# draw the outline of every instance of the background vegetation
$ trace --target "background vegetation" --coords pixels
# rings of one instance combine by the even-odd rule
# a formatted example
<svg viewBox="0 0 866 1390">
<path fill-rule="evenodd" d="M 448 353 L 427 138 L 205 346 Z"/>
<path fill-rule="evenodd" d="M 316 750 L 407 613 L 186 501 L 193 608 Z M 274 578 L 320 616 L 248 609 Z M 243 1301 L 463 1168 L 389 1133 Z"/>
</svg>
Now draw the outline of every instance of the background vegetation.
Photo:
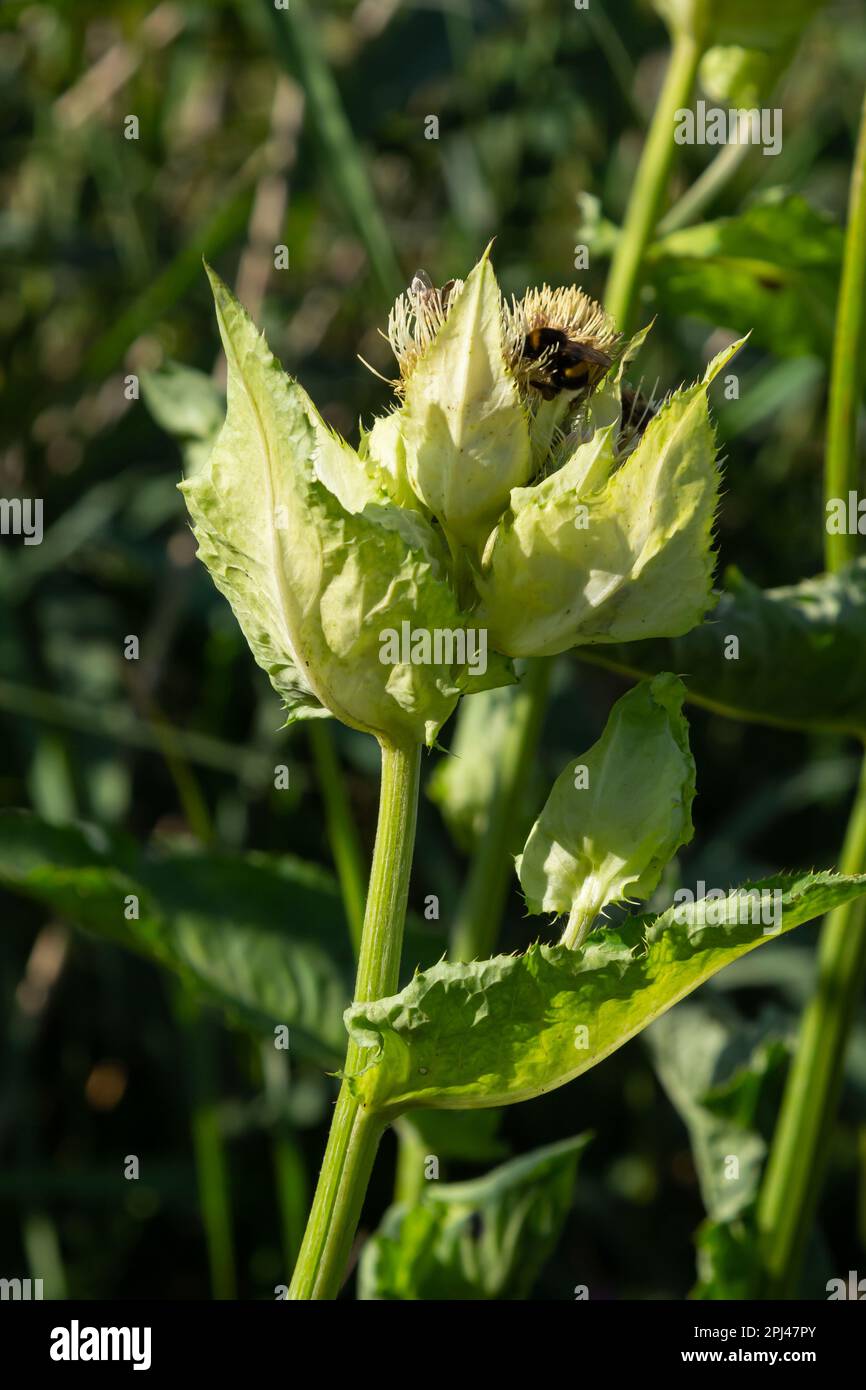
<svg viewBox="0 0 866 1390">
<path fill-rule="evenodd" d="M 13 3 L 0 19 L 2 443 L 0 492 L 44 499 L 45 539 L 38 547 L 4 536 L 0 550 L 0 806 L 32 809 L 45 824 L 38 833 L 5 816 L 0 834 L 2 1051 L 0 1083 L 0 1274 L 44 1277 L 47 1296 L 271 1297 L 287 1281 L 328 1124 L 352 951 L 333 868 L 351 881 L 352 844 L 335 803 L 335 748 L 364 860 L 372 847 L 375 745 L 336 724 L 318 745 L 302 725 L 283 732 L 278 702 L 194 553 L 177 482 L 218 425 L 221 363 L 202 254 L 235 286 L 283 362 L 344 433 L 387 406 L 390 388 L 357 361 L 391 373 L 383 329 L 390 300 L 420 265 L 438 282 L 465 273 L 491 236 L 503 288 L 577 280 L 598 297 L 670 48 L 657 12 L 639 0 L 575 9 L 562 0 L 292 3 L 287 16 L 265 1 Z M 755 330 L 739 366 L 740 400 L 716 402 L 727 465 L 718 554 L 762 587 L 793 583 L 822 569 L 822 471 L 828 368 L 854 140 L 866 76 L 866 26 L 860 0 L 820 7 L 771 100 L 785 112 L 782 154 L 749 150 L 695 217 L 679 201 L 715 154 L 701 146 L 677 149 L 669 200 L 684 228 L 653 243 L 635 319 L 658 318 L 641 365 L 646 388 L 689 379 L 733 331 Z M 564 1090 L 468 1128 L 412 1142 L 441 1155 L 448 1179 L 474 1178 L 509 1156 L 592 1129 L 552 1253 L 544 1247 L 534 1296 L 567 1300 L 578 1283 L 597 1297 L 684 1297 L 695 1283 L 695 1233 L 704 1219 L 735 1216 L 708 1187 L 706 1154 L 728 1152 L 730 1126 L 749 1132 L 758 1167 L 779 1101 L 791 1036 L 813 978 L 813 928 L 732 969 L 650 1034 Z M 697 773 L 696 836 L 681 866 L 685 881 L 725 885 L 767 872 L 836 864 L 860 760 L 844 733 L 747 724 L 691 707 Z M 862 1266 L 866 1241 L 866 1028 L 859 1018 L 804 1292 L 821 1297 L 828 1276 Z M 624 679 L 568 657 L 559 660 L 523 818 L 566 761 L 596 739 Z M 479 828 L 423 796 L 411 906 L 438 894 L 441 919 L 416 930 L 416 958 L 441 955 Z M 290 982 L 297 1001 L 290 1067 L 267 1045 L 273 935 L 297 938 Z M 371 1231 L 392 1199 L 397 1139 L 387 1138 L 362 1222 Z M 532 930 L 513 891 L 502 936 L 505 949 L 520 949 Z M 117 906 L 129 891 L 141 895 L 142 921 L 126 922 Z M 573 270 L 577 245 L 590 246 L 589 270 Z M 290 269 L 273 269 L 276 244 L 289 247 Z M 139 1156 L 140 1180 L 124 1179 L 126 1156 Z M 140 659 L 124 659 L 127 636 L 139 636 Z M 139 139 L 123 138 L 127 116 L 138 116 Z M 439 116 L 439 139 L 424 138 L 428 115 Z M 127 399 L 130 373 L 142 380 L 141 399 Z M 689 237 L 696 220 L 731 220 Z M 274 787 L 276 766 L 288 768 L 288 789 Z"/>
</svg>

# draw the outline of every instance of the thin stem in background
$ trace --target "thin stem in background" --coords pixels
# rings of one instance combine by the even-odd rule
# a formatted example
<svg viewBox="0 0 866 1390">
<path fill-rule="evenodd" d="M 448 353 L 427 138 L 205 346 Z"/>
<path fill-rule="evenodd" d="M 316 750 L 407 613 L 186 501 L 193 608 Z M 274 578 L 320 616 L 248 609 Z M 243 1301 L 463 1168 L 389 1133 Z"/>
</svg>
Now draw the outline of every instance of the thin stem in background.
<svg viewBox="0 0 866 1390">
<path fill-rule="evenodd" d="M 816 991 L 805 1010 L 758 1201 L 757 1215 L 766 1292 L 771 1296 L 795 1296 L 806 1246 L 814 1221 L 827 1164 L 828 1149 L 840 1097 L 848 1040 L 866 980 L 866 906 L 861 898 L 829 914 L 822 928 L 818 951 L 818 979 Z M 844 257 L 836 324 L 825 458 L 825 500 L 857 490 L 859 479 L 856 432 L 862 374 L 862 352 L 866 330 L 866 101 L 865 97 L 852 177 Z M 861 873 L 866 863 L 866 758 L 838 866 L 843 873 Z M 827 569 L 836 571 L 855 556 L 855 537 L 826 535 Z"/>
<path fill-rule="evenodd" d="M 857 491 L 860 479 L 860 469 L 857 454 L 857 426 L 863 379 L 863 358 L 866 345 L 866 177 L 866 104 L 864 100 L 850 191 L 848 220 L 836 322 L 829 397 L 825 468 L 825 500 L 842 497 L 846 502 L 849 490 Z M 825 531 L 825 558 L 828 571 L 838 570 L 855 558 L 857 551 L 857 534 L 831 534 Z"/>
<path fill-rule="evenodd" d="M 681 33 L 675 39 L 664 83 L 651 122 L 630 196 L 625 219 L 611 264 L 604 299 L 605 307 L 623 333 L 628 329 L 646 248 L 656 226 L 667 186 L 675 148 L 674 135 L 676 112 L 690 103 L 702 50 L 701 45 L 689 35 Z"/>
<path fill-rule="evenodd" d="M 341 889 L 341 893 L 355 953 L 359 956 L 363 929 L 366 897 L 366 876 L 365 862 L 331 732 L 321 720 L 310 720 L 309 734 L 316 770 L 318 784 L 324 799 L 328 837 Z"/>
<path fill-rule="evenodd" d="M 658 236 L 664 236 L 695 222 L 708 206 L 727 185 L 741 167 L 751 147 L 744 139 L 739 143 L 729 143 L 721 150 L 659 222 L 656 231 Z"/>
<path fill-rule="evenodd" d="M 272 0 L 261 0 L 277 57 L 302 83 L 312 118 L 325 155 L 326 167 L 366 249 L 374 272 L 387 296 L 392 299 L 402 286 L 402 277 L 391 239 L 380 209 L 352 128 L 347 117 L 335 79 L 323 55 L 315 23 L 305 0 L 293 0 L 287 10 L 276 10 Z"/>
<path fill-rule="evenodd" d="M 138 718 L 128 705 L 101 703 L 97 704 L 65 694 L 61 696 L 37 687 L 0 679 L 0 710 L 18 715 L 23 719 L 71 728 L 94 737 L 150 751 L 161 752 L 166 726 L 157 731 L 152 724 Z M 268 755 L 195 731 L 171 726 L 172 746 L 188 760 L 254 783 L 263 781 L 272 770 Z"/>
<path fill-rule="evenodd" d="M 290 1271 L 294 1266 L 302 1240 L 307 1201 L 306 1169 L 295 1134 L 287 1116 L 290 1071 L 288 1054 L 276 1048 L 273 1039 L 264 1039 L 260 1045 L 263 1084 L 271 1118 L 271 1146 L 281 1223 L 283 1257 L 286 1271 Z"/>
<path fill-rule="evenodd" d="M 235 1299 L 236 1281 L 228 1166 L 225 1146 L 220 1127 L 217 1097 L 217 1073 L 215 1041 L 212 1025 L 189 994 L 174 990 L 175 1016 L 186 1050 L 190 1097 L 190 1122 L 193 1144 L 199 1205 L 207 1246 L 212 1294 L 216 1300 Z"/>
<path fill-rule="evenodd" d="M 398 747 L 383 743 L 379 813 L 355 991 L 358 1002 L 394 994 L 398 986 L 401 951 L 415 838 L 420 771 L 420 747 Z M 364 1109 L 353 1097 L 345 1081 L 341 1087 L 307 1227 L 289 1293 L 290 1300 L 328 1300 L 338 1295 L 385 1122 Z M 351 1040 L 346 1051 L 345 1075 L 352 1075 L 364 1063 L 363 1051 Z"/>
<path fill-rule="evenodd" d="M 554 658 L 538 658 L 529 662 L 516 698 L 506 738 L 497 755 L 499 776 L 491 794 L 486 827 L 475 852 L 452 928 L 450 959 L 468 961 L 487 958 L 495 949 L 508 888 L 513 872 L 512 856 L 521 833 L 520 814 L 521 802 L 540 739 Z"/>
<path fill-rule="evenodd" d="M 394 1125 L 398 1140 L 397 1163 L 395 1176 L 393 1202 L 412 1206 L 419 1201 L 425 1186 L 424 1177 L 424 1166 L 427 1155 L 426 1146 L 421 1136 L 411 1123 L 402 1116 Z"/>
</svg>

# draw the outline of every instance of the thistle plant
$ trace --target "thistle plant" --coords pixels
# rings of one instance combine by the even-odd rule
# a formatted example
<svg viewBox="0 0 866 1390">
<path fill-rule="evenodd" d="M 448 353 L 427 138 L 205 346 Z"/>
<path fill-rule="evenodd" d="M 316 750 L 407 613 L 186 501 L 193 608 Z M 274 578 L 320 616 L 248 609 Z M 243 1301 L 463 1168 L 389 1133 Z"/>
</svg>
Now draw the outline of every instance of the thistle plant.
<svg viewBox="0 0 866 1390">
<path fill-rule="evenodd" d="M 210 271 L 228 370 L 227 418 L 207 465 L 182 484 L 202 559 L 235 612 L 254 656 L 283 700 L 288 721 L 332 716 L 377 738 L 383 755 L 379 817 L 340 1094 L 290 1297 L 333 1298 L 339 1290 L 381 1133 L 402 1111 L 416 1107 L 470 1108 L 514 1103 L 563 1084 L 601 1060 L 720 968 L 775 935 L 865 891 L 866 877 L 823 874 L 776 878 L 655 915 L 622 913 L 652 896 L 669 861 L 691 837 L 695 777 L 679 679 L 664 672 L 619 699 L 598 742 L 563 769 L 516 865 L 529 911 L 566 917 L 558 945 L 531 944 L 522 955 L 434 966 L 397 993 L 414 838 L 421 749 L 433 747 L 461 697 L 516 681 L 513 659 L 555 655 L 579 646 L 682 635 L 713 607 L 713 528 L 720 478 L 708 387 L 741 345 L 726 347 L 691 384 L 638 411 L 625 377 L 645 334 L 624 343 L 608 315 L 578 289 L 535 289 L 508 303 L 499 291 L 488 252 L 465 278 L 438 289 L 420 274 L 391 310 L 387 332 L 398 364 L 393 408 L 364 431 L 356 448 L 329 429 L 303 388 L 281 369 L 243 309 Z M 767 894 L 778 907 L 769 931 L 759 908 Z"/>
</svg>

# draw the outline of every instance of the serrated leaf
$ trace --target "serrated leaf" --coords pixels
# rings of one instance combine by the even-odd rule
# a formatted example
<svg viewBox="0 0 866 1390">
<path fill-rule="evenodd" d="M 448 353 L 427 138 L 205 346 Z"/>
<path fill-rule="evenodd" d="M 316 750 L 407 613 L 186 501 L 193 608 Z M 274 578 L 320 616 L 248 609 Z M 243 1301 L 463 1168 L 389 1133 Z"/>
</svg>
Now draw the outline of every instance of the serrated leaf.
<svg viewBox="0 0 866 1390">
<path fill-rule="evenodd" d="M 789 727 L 866 735 L 866 556 L 836 574 L 821 575 L 798 584 L 765 591 L 750 583 L 734 569 L 726 573 L 726 590 L 708 622 L 675 640 L 633 643 L 613 648 L 580 649 L 580 657 L 641 677 L 665 668 L 679 672 L 686 685 L 689 699 L 730 717 Z M 728 658 L 730 636 L 738 639 L 737 659 Z"/>
<path fill-rule="evenodd" d="M 531 912 L 569 913 L 563 943 L 572 946 L 581 943 L 597 915 L 611 904 L 648 898 L 658 885 L 663 870 L 678 849 L 692 839 L 691 807 L 695 792 L 695 768 L 688 741 L 688 726 L 681 712 L 685 688 L 675 675 L 665 674 L 641 683 L 614 704 L 602 736 L 589 750 L 570 763 L 559 776 L 515 866 Z"/>
<path fill-rule="evenodd" d="M 289 1027 L 292 1046 L 331 1066 L 343 1052 L 341 1015 L 351 991 L 352 962 L 338 889 L 326 873 L 293 858 L 192 851 L 140 851 L 134 843 L 89 826 L 52 826 L 29 814 L 3 811 L 0 815 L 0 884 L 47 906 L 60 917 L 91 934 L 133 950 L 174 971 L 245 1026 L 271 1033 L 278 1023 Z M 124 914 L 129 896 L 138 898 L 138 919 L 128 920 Z"/>
<path fill-rule="evenodd" d="M 526 1298 L 556 1242 L 571 1205 L 577 1162 L 591 1136 L 585 1135 L 553 1144 L 506 1163 L 483 1178 L 455 1184 L 429 1183 L 417 1204 L 392 1206 L 363 1251 L 359 1272 L 359 1298 L 366 1300 L 510 1300 Z"/>
<path fill-rule="evenodd" d="M 783 875 L 733 890 L 720 901 L 670 909 L 656 918 L 631 918 L 618 930 L 603 933 L 576 952 L 562 946 L 534 945 L 524 954 L 471 963 L 442 963 L 418 975 L 400 994 L 372 1003 L 353 1003 L 344 1016 L 351 1036 L 370 1060 L 347 1080 L 354 1094 L 369 1108 L 391 1114 L 412 1106 L 467 1108 L 516 1103 L 561 1086 L 594 1066 L 729 963 L 774 939 L 753 919 L 755 892 L 781 893 L 781 933 L 865 892 L 866 875 L 844 877 L 825 872 L 816 874 Z"/>
<path fill-rule="evenodd" d="M 801 196 L 770 196 L 737 215 L 674 231 L 651 245 L 646 257 L 646 276 L 654 289 L 659 310 L 668 315 L 690 315 L 737 332 L 752 331 L 754 343 L 782 356 L 828 355 L 831 345 L 843 240 L 841 229 L 829 218 L 812 208 Z"/>
</svg>

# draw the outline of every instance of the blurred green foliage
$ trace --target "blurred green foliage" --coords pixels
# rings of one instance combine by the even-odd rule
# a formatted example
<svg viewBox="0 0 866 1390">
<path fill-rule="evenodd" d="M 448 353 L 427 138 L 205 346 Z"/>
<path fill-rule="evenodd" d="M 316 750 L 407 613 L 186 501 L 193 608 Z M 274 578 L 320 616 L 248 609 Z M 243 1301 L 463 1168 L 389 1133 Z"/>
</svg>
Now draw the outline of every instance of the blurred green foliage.
<svg viewBox="0 0 866 1390">
<path fill-rule="evenodd" d="M 282 732 L 279 705 L 195 556 L 176 483 L 214 427 L 222 371 L 201 255 L 213 261 L 266 331 L 275 352 L 345 433 L 388 404 L 389 387 L 356 360 L 391 375 L 383 329 L 391 296 L 420 265 L 439 283 L 466 270 L 492 235 L 497 272 L 508 292 L 545 280 L 600 290 L 668 50 L 668 35 L 649 2 L 624 0 L 579 11 L 559 0 L 294 3 L 285 24 L 265 0 L 7 1 L 0 13 L 0 473 L 0 493 L 44 499 L 44 543 L 0 537 L 0 805 L 29 808 L 49 823 L 90 822 L 130 845 L 130 871 L 161 862 L 192 893 L 182 856 L 199 866 L 202 900 L 230 915 L 233 872 L 253 874 L 255 856 L 269 855 L 266 885 L 244 894 L 253 930 L 290 930 L 295 911 L 333 989 L 346 943 L 330 951 L 339 906 L 321 922 L 277 866 L 288 853 L 321 877 L 333 865 L 306 731 Z M 179 1004 L 175 985 L 146 960 L 67 932 L 71 902 L 51 889 L 60 853 L 40 869 L 32 900 L 4 893 L 0 975 L 4 1022 L 0 1076 L 0 1273 L 44 1276 L 47 1290 L 79 1296 L 203 1297 L 214 1288 L 267 1299 L 286 1276 L 330 1112 L 332 1082 L 301 1051 L 276 1075 L 248 1029 Z M 756 330 L 739 362 L 740 400 L 715 404 L 728 458 L 719 555 L 761 587 L 796 584 L 822 567 L 821 439 L 826 387 L 826 325 L 866 62 L 861 0 L 834 0 L 820 11 L 771 100 L 784 108 L 784 148 L 776 159 L 750 150 L 702 213 L 709 227 L 668 233 L 651 249 L 640 318 L 658 317 L 641 369 L 646 389 L 691 379 L 732 328 Z M 681 1121 L 641 1044 L 632 1044 L 571 1087 L 505 1114 L 501 1143 L 520 1155 L 593 1127 L 554 1253 L 543 1262 L 534 1295 L 555 1301 L 585 1283 L 594 1297 L 683 1297 L 695 1282 L 693 1234 L 704 1216 L 700 1171 Z M 699 793 L 687 874 L 717 883 L 835 862 L 855 770 L 841 733 L 758 727 L 691 710 Z M 538 765 L 536 798 L 575 751 L 594 742 L 622 680 L 568 660 L 558 665 Z M 866 1236 L 847 1219 L 862 1185 L 863 1090 L 853 1084 L 845 1097 L 821 1224 L 834 1269 L 856 1268 Z M 423 798 L 411 904 L 439 896 L 429 959 L 441 952 L 467 864 L 431 800 Z M 801 1000 L 811 961 L 805 945 L 775 943 L 757 984 L 738 965 L 718 988 L 753 1021 L 767 1005 Z M 342 729 L 333 732 L 365 854 L 370 848 L 376 794 L 373 744 Z M 719 254 L 738 256 L 783 201 L 797 198 L 799 237 L 763 226 L 759 272 L 739 266 L 737 304 Z M 441 1140 L 449 1180 L 476 1178 L 497 1152 L 489 1139 L 477 1148 Z M 385 1145 L 364 1214 L 368 1232 L 391 1203 L 394 1149 Z M 700 147 L 679 149 L 669 198 L 674 207 L 713 155 Z M 737 1230 L 715 1226 L 702 1234 L 702 1262 L 736 1261 Z M 198 373 L 181 402 L 160 390 L 172 360 Z M 512 896 L 504 948 L 521 948 L 533 933 Z M 99 857 L 76 861 L 84 896 L 100 896 Z M 26 871 L 23 848 L 6 839 L 7 880 Z M 126 1155 L 140 1156 L 140 1181 L 123 1179 Z M 274 245 L 289 248 L 289 270 L 274 270 Z M 230 964 L 221 981 L 242 992 L 243 974 Z M 575 272 L 576 247 L 587 242 L 590 269 Z M 128 635 L 139 636 L 139 660 L 123 658 Z M 424 139 L 429 114 L 439 116 L 439 140 Z M 466 846 L 474 801 L 460 824 Z"/>
</svg>

